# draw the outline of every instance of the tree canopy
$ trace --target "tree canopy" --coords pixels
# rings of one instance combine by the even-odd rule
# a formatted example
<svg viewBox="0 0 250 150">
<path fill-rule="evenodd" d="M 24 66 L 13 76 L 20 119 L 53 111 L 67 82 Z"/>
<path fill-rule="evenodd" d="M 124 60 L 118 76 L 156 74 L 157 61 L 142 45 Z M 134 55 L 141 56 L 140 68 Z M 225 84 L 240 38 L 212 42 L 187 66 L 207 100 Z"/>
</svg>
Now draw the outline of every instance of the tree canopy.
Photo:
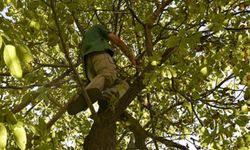
<svg viewBox="0 0 250 150">
<path fill-rule="evenodd" d="M 236 149 L 246 150 L 250 148 L 249 120 L 250 88 L 250 1 L 244 0 L 118 0 L 0 0 L 0 129 L 0 149 L 82 149 L 83 145 L 87 140 L 91 143 L 95 143 L 91 135 L 92 131 L 97 133 L 102 132 L 95 128 L 99 125 L 90 117 L 91 111 L 82 112 L 74 116 L 69 116 L 66 112 L 66 107 L 80 88 L 88 82 L 84 74 L 81 56 L 81 39 L 87 28 L 94 24 L 103 24 L 111 31 L 120 36 L 135 53 L 140 63 L 141 68 L 140 72 L 136 71 L 126 57 L 113 44 L 112 46 L 115 51 L 115 60 L 120 77 L 128 81 L 130 88 L 122 98 L 114 104 L 113 112 L 105 115 L 106 119 L 114 123 L 111 127 L 114 132 L 114 139 L 109 135 L 101 136 L 99 140 L 112 139 L 116 149 Z M 92 134 L 98 140 L 98 136 Z"/>
</svg>

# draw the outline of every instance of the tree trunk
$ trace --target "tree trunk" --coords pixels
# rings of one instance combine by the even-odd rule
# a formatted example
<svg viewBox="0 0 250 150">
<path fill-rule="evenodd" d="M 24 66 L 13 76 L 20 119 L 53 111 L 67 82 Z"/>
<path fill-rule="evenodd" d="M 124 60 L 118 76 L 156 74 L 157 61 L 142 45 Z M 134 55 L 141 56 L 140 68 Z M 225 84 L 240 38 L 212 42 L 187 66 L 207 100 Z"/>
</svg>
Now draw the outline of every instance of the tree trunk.
<svg viewBox="0 0 250 150">
<path fill-rule="evenodd" d="M 84 144 L 83 146 L 84 150 L 115 150 L 116 148 L 116 127 L 114 113 L 111 111 L 109 110 L 98 114 L 99 119 L 100 117 L 100 122 L 94 122 L 89 133 L 85 139 Z"/>
<path fill-rule="evenodd" d="M 110 110 L 109 111 L 105 111 L 101 113 L 98 113 L 98 115 L 100 122 L 94 122 L 89 133 L 85 139 L 84 141 L 84 145 L 83 146 L 84 150 L 115 150 L 116 148 L 116 122 L 127 107 L 132 101 L 136 96 L 145 86 L 142 81 L 143 81 L 143 76 L 138 76 L 136 80 L 130 87 L 126 93 L 120 99 L 118 103 L 115 108 L 114 112 Z"/>
</svg>

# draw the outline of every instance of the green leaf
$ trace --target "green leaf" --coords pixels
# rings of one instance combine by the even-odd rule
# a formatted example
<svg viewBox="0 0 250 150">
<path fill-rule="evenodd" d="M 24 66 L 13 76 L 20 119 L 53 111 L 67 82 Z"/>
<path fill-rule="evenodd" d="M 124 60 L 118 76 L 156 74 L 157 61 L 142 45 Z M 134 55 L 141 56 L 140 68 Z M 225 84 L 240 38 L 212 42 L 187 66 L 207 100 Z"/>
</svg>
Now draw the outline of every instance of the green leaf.
<svg viewBox="0 0 250 150">
<path fill-rule="evenodd" d="M 244 95 L 244 99 L 246 100 L 250 99 L 250 89 L 248 88 L 246 88 Z"/>
<path fill-rule="evenodd" d="M 7 66 L 9 69 L 12 76 L 17 78 L 21 78 L 23 74 L 23 70 L 22 70 L 20 61 L 17 55 L 16 49 L 15 46 L 11 45 L 6 45 L 4 49 L 4 61 Z"/>
<path fill-rule="evenodd" d="M 250 145 L 250 134 L 246 134 L 248 135 L 245 135 L 246 143 L 248 145 Z"/>
<path fill-rule="evenodd" d="M 30 27 L 36 30 L 40 30 L 40 24 L 37 22 L 33 20 L 30 22 Z"/>
<path fill-rule="evenodd" d="M 213 142 L 212 144 L 212 148 L 215 150 L 221 150 L 222 148 L 220 144 L 216 142 Z"/>
<path fill-rule="evenodd" d="M 248 113 L 249 109 L 248 111 L 248 107 L 246 103 L 245 105 L 241 106 L 241 112 L 244 113 Z"/>
<path fill-rule="evenodd" d="M 153 66 L 157 66 L 158 62 L 154 60 L 154 61 L 151 62 L 152 67 Z"/>
<path fill-rule="evenodd" d="M 238 118 L 235 123 L 239 125 L 241 127 L 245 127 L 247 124 L 249 120 L 248 116 L 242 116 L 238 117 Z"/>
<path fill-rule="evenodd" d="M 192 110 L 192 105 L 188 102 L 184 102 L 183 106 L 186 108 L 187 108 L 187 109 L 190 113 L 194 112 Z M 203 129 L 202 128 L 202 130 L 203 130 Z"/>
<path fill-rule="evenodd" d="M 19 121 L 19 122 L 16 123 L 18 124 L 12 125 L 12 130 L 14 135 L 15 141 L 18 146 L 21 150 L 25 150 L 27 141 L 26 132 L 22 122 Z"/>
<path fill-rule="evenodd" d="M 1 0 L 0 3 L 0 10 L 1 12 L 4 8 L 4 5 L 3 0 Z"/>
<path fill-rule="evenodd" d="M 174 35 L 175 36 L 171 36 L 168 40 L 167 43 L 168 47 L 174 47 L 178 45 L 180 41 L 180 38 Z"/>
<path fill-rule="evenodd" d="M 168 70 L 166 71 L 167 75 L 167 78 L 171 79 L 172 78 L 172 74 L 170 70 Z"/>
<path fill-rule="evenodd" d="M 6 0 L 8 5 L 9 4 L 10 4 L 12 0 Z"/>
<path fill-rule="evenodd" d="M 23 45 L 17 45 L 17 55 L 22 64 L 31 72 L 32 70 L 32 66 L 33 58 L 32 54 L 30 50 L 27 46 Z"/>
<path fill-rule="evenodd" d="M 216 32 L 222 29 L 224 20 L 225 20 L 225 16 L 221 13 L 217 14 L 216 14 L 212 16 L 212 27 L 211 25 L 212 30 Z"/>
<path fill-rule="evenodd" d="M 6 119 L 9 124 L 16 124 L 17 122 L 17 120 L 15 116 L 12 112 L 8 111 L 6 114 Z"/>
<path fill-rule="evenodd" d="M 192 36 L 187 38 L 188 46 L 189 44 L 190 48 L 194 48 L 198 45 L 196 44 L 200 42 L 200 37 L 203 35 L 199 32 L 196 33 L 192 35 Z"/>
<path fill-rule="evenodd" d="M 0 48 L 1 50 L 3 40 L 2 39 L 1 34 L 0 36 Z"/>
<path fill-rule="evenodd" d="M 29 125 L 28 127 L 34 134 L 39 136 L 42 135 L 42 131 L 43 132 L 39 127 L 38 125 Z"/>
<path fill-rule="evenodd" d="M 208 70 L 207 67 L 204 67 L 199 71 L 203 74 L 202 75 L 206 76 L 208 74 Z"/>
<path fill-rule="evenodd" d="M 4 127 L 4 123 L 0 123 L 0 149 L 2 150 L 6 150 L 7 138 L 8 134 L 5 125 Z"/>
</svg>

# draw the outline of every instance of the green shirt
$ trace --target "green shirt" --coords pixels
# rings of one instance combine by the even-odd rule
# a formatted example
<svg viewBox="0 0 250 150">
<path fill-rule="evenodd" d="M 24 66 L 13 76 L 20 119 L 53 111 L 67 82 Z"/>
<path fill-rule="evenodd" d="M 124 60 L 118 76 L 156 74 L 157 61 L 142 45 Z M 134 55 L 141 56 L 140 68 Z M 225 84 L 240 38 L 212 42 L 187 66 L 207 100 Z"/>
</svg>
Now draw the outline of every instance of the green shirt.
<svg viewBox="0 0 250 150">
<path fill-rule="evenodd" d="M 85 56 L 89 54 L 94 52 L 98 52 L 107 50 L 111 51 L 111 47 L 108 41 L 108 37 L 107 36 L 109 32 L 104 26 L 100 25 L 95 25 L 93 26 L 87 30 L 82 41 L 83 56 Z"/>
</svg>

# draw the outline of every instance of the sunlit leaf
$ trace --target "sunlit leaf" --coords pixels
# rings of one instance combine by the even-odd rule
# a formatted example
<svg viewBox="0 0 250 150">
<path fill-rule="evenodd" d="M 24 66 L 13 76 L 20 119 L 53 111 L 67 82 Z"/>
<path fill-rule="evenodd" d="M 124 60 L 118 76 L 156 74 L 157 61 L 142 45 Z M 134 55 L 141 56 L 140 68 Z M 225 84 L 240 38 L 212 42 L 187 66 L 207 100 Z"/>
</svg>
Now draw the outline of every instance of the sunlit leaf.
<svg viewBox="0 0 250 150">
<path fill-rule="evenodd" d="M 241 110 L 243 113 L 247 113 L 249 110 L 248 109 L 248 105 L 246 104 L 242 106 L 241 105 Z"/>
<path fill-rule="evenodd" d="M 26 145 L 27 141 L 26 132 L 24 126 L 22 122 L 18 121 L 17 124 L 12 125 L 12 130 L 14 135 L 15 141 L 17 145 L 21 150 L 25 150 L 26 149 Z"/>
<path fill-rule="evenodd" d="M 39 30 L 40 28 L 40 24 L 37 22 L 33 20 L 30 22 L 30 27 L 36 29 L 34 30 Z"/>
<path fill-rule="evenodd" d="M 199 71 L 203 74 L 202 75 L 206 76 L 208 74 L 208 70 L 207 67 L 204 67 Z"/>
<path fill-rule="evenodd" d="M 22 70 L 20 61 L 17 55 L 16 49 L 15 46 L 11 45 L 6 45 L 4 49 L 4 61 L 8 68 L 9 68 L 11 75 L 17 78 L 21 78 L 23 73 L 23 70 Z"/>
<path fill-rule="evenodd" d="M 2 39 L 1 34 L 0 36 L 0 48 L 1 50 L 3 40 Z"/>
<path fill-rule="evenodd" d="M 19 59 L 22 63 L 28 70 L 28 71 L 32 71 L 32 66 L 33 58 L 32 54 L 30 50 L 27 46 L 21 45 L 17 45 L 17 55 Z"/>
<path fill-rule="evenodd" d="M 7 130 L 3 122 L 2 124 L 0 121 L 0 149 L 2 150 L 6 150 L 7 138 L 8 135 Z"/>
</svg>

